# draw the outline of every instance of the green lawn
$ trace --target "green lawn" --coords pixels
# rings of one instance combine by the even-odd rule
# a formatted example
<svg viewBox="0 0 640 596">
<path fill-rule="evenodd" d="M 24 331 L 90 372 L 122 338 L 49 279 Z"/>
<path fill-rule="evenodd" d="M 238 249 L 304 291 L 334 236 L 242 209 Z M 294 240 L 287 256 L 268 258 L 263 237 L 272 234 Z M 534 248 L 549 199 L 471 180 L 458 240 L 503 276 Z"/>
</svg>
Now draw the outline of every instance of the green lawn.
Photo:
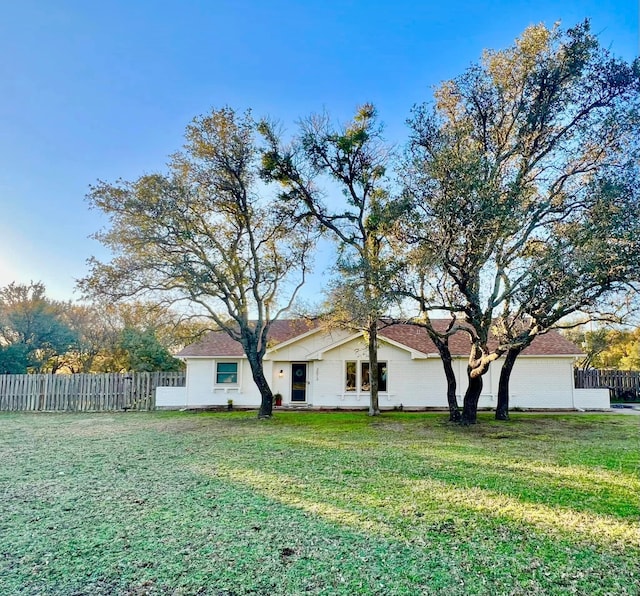
<svg viewBox="0 0 640 596">
<path fill-rule="evenodd" d="M 484 414 L 476 427 L 463 428 L 447 425 L 444 414 L 388 413 L 374 420 L 361 413 L 278 413 L 273 421 L 258 421 L 253 413 L 188 413 L 162 412 L 146 414 L 5 414 L 0 416 L 0 594 L 56 595 L 169 594 L 259 595 L 340 594 L 491 594 L 639 594 L 640 588 L 639 417 L 619 415 L 515 415 L 512 423 L 496 423 Z"/>
</svg>

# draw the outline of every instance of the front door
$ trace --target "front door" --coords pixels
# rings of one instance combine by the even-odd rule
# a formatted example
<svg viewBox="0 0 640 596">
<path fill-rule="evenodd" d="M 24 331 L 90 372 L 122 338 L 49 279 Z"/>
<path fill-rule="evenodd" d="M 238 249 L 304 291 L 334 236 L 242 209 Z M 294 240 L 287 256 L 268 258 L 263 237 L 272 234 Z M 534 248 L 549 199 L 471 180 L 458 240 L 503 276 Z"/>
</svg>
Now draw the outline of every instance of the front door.
<svg viewBox="0 0 640 596">
<path fill-rule="evenodd" d="M 307 363 L 292 363 L 291 366 L 292 375 L 291 402 L 306 402 L 307 371 Z"/>
</svg>

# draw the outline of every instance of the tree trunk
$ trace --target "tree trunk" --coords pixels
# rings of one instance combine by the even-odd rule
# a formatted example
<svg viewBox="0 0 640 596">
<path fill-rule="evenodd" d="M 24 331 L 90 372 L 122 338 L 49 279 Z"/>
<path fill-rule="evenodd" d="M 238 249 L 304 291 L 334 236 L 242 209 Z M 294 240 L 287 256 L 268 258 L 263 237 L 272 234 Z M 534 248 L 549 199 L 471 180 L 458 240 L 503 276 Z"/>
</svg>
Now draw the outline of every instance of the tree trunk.
<svg viewBox="0 0 640 596">
<path fill-rule="evenodd" d="M 256 353 L 247 353 L 247 356 L 251 370 L 253 379 L 261 394 L 261 405 L 258 414 L 258 418 L 268 418 L 272 417 L 273 401 L 273 394 L 268 382 L 264 374 L 262 359 Z"/>
<path fill-rule="evenodd" d="M 509 420 L 509 385 L 510 377 L 513 367 L 518 356 L 525 347 L 513 347 L 508 350 L 503 364 L 501 370 L 499 382 L 495 419 L 503 421 Z"/>
<path fill-rule="evenodd" d="M 471 375 L 472 369 L 468 366 L 468 376 L 469 384 L 465 394 L 462 414 L 460 423 L 465 426 L 477 423 L 477 409 L 479 398 L 482 392 L 483 384 L 482 375 L 473 376 Z"/>
<path fill-rule="evenodd" d="M 452 365 L 452 360 L 451 353 L 448 346 L 448 338 L 446 342 L 434 332 L 429 334 L 432 340 L 436 346 L 439 352 L 443 366 L 447 383 L 447 399 L 449 410 L 449 420 L 452 422 L 460 422 L 461 416 L 456 395 L 457 383 L 454 371 Z"/>
<path fill-rule="evenodd" d="M 375 416 L 380 415 L 378 388 L 378 372 L 377 337 L 377 320 L 373 320 L 368 326 L 368 345 L 369 367 L 370 400 L 369 411 L 369 416 Z"/>
<path fill-rule="evenodd" d="M 498 350 L 490 351 L 486 342 L 475 342 L 472 344 L 467 369 L 468 383 L 468 387 L 465 394 L 461 422 L 462 425 L 466 425 L 475 424 L 477 420 L 477 412 L 478 402 L 482 391 L 483 385 L 482 377 L 489 369 L 491 362 L 501 356 L 505 352 L 502 349 Z"/>
<path fill-rule="evenodd" d="M 454 422 L 460 422 L 461 415 L 456 395 L 457 383 L 452 364 L 452 356 L 448 345 L 449 335 L 443 336 L 437 333 L 433 328 L 430 321 L 425 326 L 426 331 L 438 350 L 444 370 L 447 383 L 447 401 L 449 409 L 449 421 Z M 451 331 L 452 323 L 447 331 Z"/>
<path fill-rule="evenodd" d="M 461 415 L 456 395 L 457 385 L 455 374 L 453 369 L 451 355 L 447 345 L 446 347 L 446 356 L 441 353 L 441 357 L 447 382 L 447 398 L 449 410 L 449 420 L 452 422 L 460 422 L 461 418 Z"/>
</svg>

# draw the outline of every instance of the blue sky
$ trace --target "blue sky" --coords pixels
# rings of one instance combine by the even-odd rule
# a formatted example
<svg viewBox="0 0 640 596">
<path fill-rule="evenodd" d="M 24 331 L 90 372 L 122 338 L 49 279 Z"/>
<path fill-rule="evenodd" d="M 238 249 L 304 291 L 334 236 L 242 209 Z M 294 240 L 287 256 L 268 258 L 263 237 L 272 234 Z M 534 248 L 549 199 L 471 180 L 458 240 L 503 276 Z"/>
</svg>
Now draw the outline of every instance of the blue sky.
<svg viewBox="0 0 640 596">
<path fill-rule="evenodd" d="M 89 210 L 84 198 L 90 184 L 98 180 L 133 179 L 142 174 L 163 169 L 169 155 L 181 147 L 184 128 L 194 116 L 224 105 L 276 118 L 293 130 L 297 118 L 326 109 L 338 120 L 346 120 L 358 104 L 373 101 L 386 125 L 388 141 L 402 144 L 406 135 L 404 123 L 413 104 L 430 100 L 434 85 L 457 75 L 478 58 L 484 48 L 504 49 L 531 23 L 561 21 L 565 28 L 589 17 L 602 42 L 616 54 L 630 60 L 638 54 L 638 2 L 633 0 L 534 2 L 512 1 L 341 1 L 111 0 L 104 2 L 61 0 L 0 1 L 0 207 L 0 283 L 43 281 L 51 298 L 74 299 L 75 280 L 86 273 L 85 260 L 92 255 L 105 256 L 103 249 L 88 236 L 106 223 L 97 212 Z"/>
</svg>

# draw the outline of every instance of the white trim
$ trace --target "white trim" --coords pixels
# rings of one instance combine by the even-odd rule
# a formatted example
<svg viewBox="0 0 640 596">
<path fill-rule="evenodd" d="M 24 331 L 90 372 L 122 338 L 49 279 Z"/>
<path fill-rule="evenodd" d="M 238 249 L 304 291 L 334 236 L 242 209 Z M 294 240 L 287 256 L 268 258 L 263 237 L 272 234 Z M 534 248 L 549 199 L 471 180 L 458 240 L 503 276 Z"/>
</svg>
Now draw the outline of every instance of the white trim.
<svg viewBox="0 0 640 596">
<path fill-rule="evenodd" d="M 289 385 L 290 396 L 289 394 L 289 404 L 310 404 L 309 395 L 311 390 L 310 367 L 310 362 L 306 360 L 289 361 L 290 380 Z M 305 392 L 304 394 L 305 398 L 303 401 L 297 400 L 293 400 L 293 388 L 294 378 L 292 369 L 294 364 L 305 364 Z"/>
<path fill-rule="evenodd" d="M 401 343 L 379 335 L 378 339 L 411 353 L 413 359 L 421 359 L 440 358 L 439 353 L 424 353 L 413 349 Z M 365 334 L 359 332 L 344 339 L 319 350 L 308 355 L 308 361 L 317 360 L 322 360 L 322 354 L 361 336 Z M 245 353 L 237 356 L 223 355 L 185 356 L 174 356 L 175 358 L 186 361 L 191 359 L 196 360 L 216 360 L 220 358 L 244 360 L 248 360 Z M 586 355 L 582 353 L 568 354 L 527 354 L 521 353 L 517 358 L 571 358 L 575 360 L 582 358 Z M 271 353 L 276 354 L 279 347 L 290 344 L 305 336 L 298 336 L 293 340 L 288 340 L 268 350 L 263 359 L 273 361 L 270 357 Z M 452 359 L 468 359 L 468 355 L 451 353 Z M 304 335 L 310 335 L 310 333 Z"/>
<path fill-rule="evenodd" d="M 361 395 L 370 395 L 370 391 L 366 391 L 362 389 L 362 364 L 369 364 L 369 359 L 344 359 L 342 368 L 343 372 L 342 380 L 343 388 L 341 400 L 345 400 L 345 396 L 353 395 L 357 396 L 356 399 L 359 400 Z M 354 362 L 356 365 L 356 385 L 354 390 L 350 391 L 346 390 L 346 366 L 348 362 Z M 383 391 L 379 389 L 378 394 L 387 396 L 390 395 L 389 388 L 389 359 L 384 359 L 379 361 L 378 362 L 378 366 L 383 362 L 387 370 L 387 377 L 386 379 L 387 389 Z"/>
<path fill-rule="evenodd" d="M 520 354 L 517 359 L 527 359 L 531 358 L 540 359 L 567 359 L 571 358 L 574 361 L 581 356 L 578 356 L 570 354 L 547 354 L 543 355 L 531 354 Z M 452 359 L 459 360 L 468 360 L 469 356 L 468 355 L 452 354 Z M 498 362 L 504 357 L 500 355 L 500 357 L 491 362 Z"/>
<path fill-rule="evenodd" d="M 364 331 L 359 331 L 317 351 L 308 355 L 309 360 L 322 360 L 325 352 L 328 352 L 359 338 L 364 338 Z M 419 359 L 425 359 L 432 356 L 409 347 L 409 346 L 388 338 L 378 333 L 378 340 L 410 353 L 412 360 Z"/>
<path fill-rule="evenodd" d="M 355 395 L 358 391 L 360 386 L 359 379 L 360 375 L 359 373 L 358 360 L 352 360 L 343 360 L 343 374 L 342 379 L 343 391 L 343 395 L 342 399 L 344 400 L 344 395 Z M 355 381 L 353 390 L 347 390 L 346 384 L 347 382 L 347 364 L 353 362 L 355 365 Z"/>
<path fill-rule="evenodd" d="M 246 354 L 236 356 L 228 355 L 217 355 L 195 356 L 175 356 L 175 358 L 182 360 L 206 360 L 229 359 L 234 359 L 238 360 L 243 359 L 247 360 Z"/>
<path fill-rule="evenodd" d="M 229 390 L 240 392 L 242 381 L 242 364 L 240 360 L 232 357 L 220 357 L 213 360 L 213 391 L 224 389 L 224 393 L 228 393 Z M 218 375 L 218 363 L 236 363 L 236 383 L 218 383 L 217 379 Z"/>
<path fill-rule="evenodd" d="M 574 410 L 576 409 L 576 394 L 575 379 L 574 366 L 574 362 L 571 362 L 570 365 L 571 390 L 571 403 Z"/>
<path fill-rule="evenodd" d="M 311 360 L 323 360 L 323 353 L 330 351 L 355 339 L 361 338 L 363 334 L 361 331 L 356 333 L 352 334 L 327 346 L 309 354 L 308 357 Z"/>
<path fill-rule="evenodd" d="M 378 337 L 384 341 L 413 354 L 411 359 L 425 359 L 440 358 L 439 353 L 424 353 L 413 349 L 405 345 L 381 336 Z M 235 356 L 226 355 L 188 356 L 175 356 L 175 358 L 185 361 L 190 360 L 216 360 L 222 358 L 228 359 L 247 360 L 246 354 Z M 517 359 L 536 358 L 551 358 L 555 359 L 562 358 L 570 358 L 576 360 L 584 357 L 584 354 L 520 354 Z M 307 361 L 318 360 L 323 360 L 322 356 L 317 355 L 336 348 L 347 341 L 336 344 L 310 354 Z M 468 359 L 468 355 L 460 354 L 451 354 L 452 359 Z M 355 339 L 361 335 L 357 334 L 348 339 Z M 264 360 L 272 361 L 266 354 Z M 273 348 L 274 352 L 282 343 Z M 281 360 L 284 362 L 290 362 L 287 360 Z M 503 357 L 501 355 L 496 361 Z M 413 353 L 417 354 L 414 358 Z"/>
<path fill-rule="evenodd" d="M 573 360 L 578 359 L 584 355 L 570 354 L 520 354 L 517 359 L 524 358 L 551 358 L 555 359 L 564 358 L 570 358 Z"/>
</svg>

